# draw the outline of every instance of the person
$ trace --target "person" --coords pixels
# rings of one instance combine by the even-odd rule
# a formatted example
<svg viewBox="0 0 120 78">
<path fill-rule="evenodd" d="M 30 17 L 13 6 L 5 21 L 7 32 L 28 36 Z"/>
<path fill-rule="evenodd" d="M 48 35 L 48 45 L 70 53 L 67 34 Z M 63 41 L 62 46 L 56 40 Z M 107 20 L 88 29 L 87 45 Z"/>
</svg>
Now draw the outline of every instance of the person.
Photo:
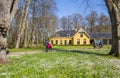
<svg viewBox="0 0 120 78">
<path fill-rule="evenodd" d="M 50 41 L 48 44 L 48 49 L 52 50 L 52 43 Z"/>
<path fill-rule="evenodd" d="M 94 40 L 93 43 L 92 43 L 94 48 L 97 48 L 96 40 Z"/>
<path fill-rule="evenodd" d="M 104 42 L 100 41 L 99 46 L 101 49 L 103 47 L 103 43 Z"/>
<path fill-rule="evenodd" d="M 46 48 L 46 53 L 48 50 L 48 41 L 46 39 L 46 44 L 45 42 Z"/>
</svg>

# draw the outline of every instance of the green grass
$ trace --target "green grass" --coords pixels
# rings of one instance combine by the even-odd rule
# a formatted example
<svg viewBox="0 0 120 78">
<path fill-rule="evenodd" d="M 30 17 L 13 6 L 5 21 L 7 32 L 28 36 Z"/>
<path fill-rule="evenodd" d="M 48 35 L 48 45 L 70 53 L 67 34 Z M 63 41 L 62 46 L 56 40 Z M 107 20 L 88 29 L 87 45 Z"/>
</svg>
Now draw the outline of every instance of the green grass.
<svg viewBox="0 0 120 78">
<path fill-rule="evenodd" d="M 52 47 L 60 49 L 64 49 L 67 50 L 65 49 L 71 50 L 76 49 L 80 50 L 78 49 L 93 49 L 93 46 L 91 45 L 86 46 L 82 45 L 79 46 L 75 45 L 77 46 L 72 46 L 68 45 L 70 46 L 54 46 Z M 104 45 L 103 48 L 100 49 L 110 49 L 112 47 L 110 45 L 106 45 L 108 46 Z"/>
<path fill-rule="evenodd" d="M 44 45 L 43 47 L 39 47 L 35 48 L 36 47 L 30 48 L 22 48 L 14 49 L 16 48 L 12 49 L 9 49 L 10 52 L 25 52 L 36 51 L 45 49 Z"/>
<path fill-rule="evenodd" d="M 76 47 L 74 46 L 63 46 L 61 48 L 63 49 L 58 52 L 44 52 L 39 54 L 27 55 L 20 56 L 14 57 L 9 57 L 12 61 L 13 62 L 7 65 L 0 65 L 0 78 L 119 78 L 120 76 L 120 59 L 110 56 L 104 55 L 108 53 L 110 49 L 107 49 L 107 46 L 102 49 L 88 49 L 87 47 L 86 51 L 84 48 L 84 50 L 80 48 L 80 51 L 79 48 L 77 48 L 81 46 Z M 59 49 L 58 45 L 56 48 Z M 70 49 L 70 50 L 68 49 L 69 47 Z"/>
</svg>

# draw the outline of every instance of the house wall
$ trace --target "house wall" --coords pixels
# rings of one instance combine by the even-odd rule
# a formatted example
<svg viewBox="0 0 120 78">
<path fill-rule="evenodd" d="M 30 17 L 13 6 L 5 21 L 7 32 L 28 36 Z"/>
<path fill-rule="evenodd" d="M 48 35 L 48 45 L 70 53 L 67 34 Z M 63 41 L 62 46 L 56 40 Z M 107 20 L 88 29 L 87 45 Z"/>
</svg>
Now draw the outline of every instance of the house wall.
<svg viewBox="0 0 120 78">
<path fill-rule="evenodd" d="M 84 33 L 83 32 L 83 37 L 81 37 L 79 32 L 75 34 L 73 38 L 71 37 L 52 37 L 49 39 L 53 44 L 57 45 L 70 45 L 70 41 L 71 39 L 71 44 L 74 45 L 86 45 L 90 44 L 90 37 L 88 36 Z M 77 43 L 78 38 L 80 40 L 80 44 Z M 84 44 L 84 38 L 86 40 L 86 44 Z M 57 41 L 58 44 L 56 44 L 56 39 Z M 60 41 L 62 41 L 62 44 L 61 43 Z"/>
<path fill-rule="evenodd" d="M 80 33 L 79 31 L 78 34 L 77 32 L 73 38 L 73 45 L 85 45 L 83 41 L 84 41 L 85 38 L 86 42 L 87 45 L 90 44 L 90 37 L 86 35 L 88 34 L 83 33 L 83 36 L 81 38 Z M 77 43 L 78 38 L 80 40 L 80 44 Z"/>
<path fill-rule="evenodd" d="M 71 45 L 72 43 L 72 38 L 62 37 L 53 37 L 49 39 L 53 44 L 57 45 L 69 45 L 69 41 L 71 40 Z M 56 44 L 56 39 L 58 43 L 59 44 Z M 60 41 L 62 41 L 62 44 L 61 43 Z"/>
</svg>

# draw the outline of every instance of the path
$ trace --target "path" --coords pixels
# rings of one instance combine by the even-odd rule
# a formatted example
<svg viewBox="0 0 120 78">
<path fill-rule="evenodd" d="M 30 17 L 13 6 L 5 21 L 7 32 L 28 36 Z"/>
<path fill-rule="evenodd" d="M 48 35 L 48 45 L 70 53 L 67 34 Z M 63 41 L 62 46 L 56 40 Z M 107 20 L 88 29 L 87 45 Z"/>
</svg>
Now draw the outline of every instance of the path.
<svg viewBox="0 0 120 78">
<path fill-rule="evenodd" d="M 37 50 L 39 51 L 35 51 L 23 52 L 11 52 L 7 55 L 10 56 L 17 56 L 29 54 L 35 54 L 45 52 L 42 50 Z"/>
</svg>

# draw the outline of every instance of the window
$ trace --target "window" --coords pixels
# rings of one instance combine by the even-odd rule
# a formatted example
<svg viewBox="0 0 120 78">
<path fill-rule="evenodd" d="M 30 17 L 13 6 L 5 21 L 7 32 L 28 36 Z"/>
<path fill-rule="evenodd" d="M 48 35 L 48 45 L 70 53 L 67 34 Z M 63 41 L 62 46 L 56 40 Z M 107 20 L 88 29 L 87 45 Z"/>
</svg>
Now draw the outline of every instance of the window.
<svg viewBox="0 0 120 78">
<path fill-rule="evenodd" d="M 58 40 L 56 40 L 56 44 L 58 44 Z"/>
<path fill-rule="evenodd" d="M 60 40 L 60 44 L 62 45 L 62 40 Z"/>
<path fill-rule="evenodd" d="M 70 34 L 67 34 L 66 37 L 70 37 Z"/>
<path fill-rule="evenodd" d="M 56 34 L 56 37 L 59 37 L 59 34 Z"/>
<path fill-rule="evenodd" d="M 80 39 L 77 39 L 77 44 L 80 44 Z"/>
<path fill-rule="evenodd" d="M 86 39 L 84 39 L 83 42 L 83 44 L 86 44 Z"/>
<path fill-rule="evenodd" d="M 80 33 L 80 37 L 83 37 L 83 33 Z"/>
<path fill-rule="evenodd" d="M 67 40 L 64 40 L 64 44 L 66 45 L 67 44 Z"/>
<path fill-rule="evenodd" d="M 53 40 L 51 40 L 52 45 L 53 44 Z"/>
<path fill-rule="evenodd" d="M 69 44 L 72 44 L 72 40 L 69 40 Z"/>
</svg>

